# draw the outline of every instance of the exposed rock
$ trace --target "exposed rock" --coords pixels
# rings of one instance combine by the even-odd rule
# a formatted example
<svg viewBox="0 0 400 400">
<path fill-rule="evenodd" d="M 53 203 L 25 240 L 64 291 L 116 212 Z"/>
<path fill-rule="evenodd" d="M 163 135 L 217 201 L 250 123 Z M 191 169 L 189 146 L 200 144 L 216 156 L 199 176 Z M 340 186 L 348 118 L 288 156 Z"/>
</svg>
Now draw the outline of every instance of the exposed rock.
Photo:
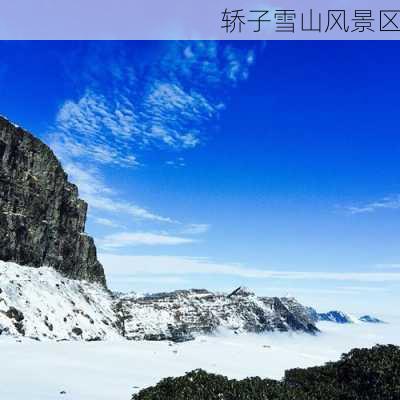
<svg viewBox="0 0 400 400">
<path fill-rule="evenodd" d="M 319 315 L 317 311 L 312 307 L 306 307 L 306 310 L 310 319 L 315 323 L 319 321 Z"/>
<path fill-rule="evenodd" d="M 24 318 L 24 317 L 23 313 L 14 307 L 10 307 L 6 313 L 4 314 L 6 314 L 8 318 L 13 319 L 18 322 L 21 322 Z"/>
<path fill-rule="evenodd" d="M 383 321 L 378 318 L 368 315 L 364 315 L 359 318 L 360 321 L 370 323 L 384 323 L 384 321 Z"/>
<path fill-rule="evenodd" d="M 84 279 L 91 282 L 98 282 L 105 285 L 105 277 L 102 265 L 97 261 L 96 249 L 92 238 L 84 233 L 87 208 L 87 204 L 78 197 L 78 190 L 76 186 L 68 182 L 67 177 L 59 162 L 49 147 L 29 133 L 0 117 L 0 260 L 13 261 L 19 264 L 35 267 L 48 266 L 52 267 L 67 277 L 75 279 Z"/>
<path fill-rule="evenodd" d="M 313 334 L 319 332 L 308 313 L 307 309 L 292 298 L 258 297 L 247 290 L 236 290 L 229 295 L 217 294 L 204 290 L 181 290 L 170 293 L 163 293 L 141 297 L 129 295 L 122 296 L 116 305 L 123 327 L 124 336 L 129 339 L 136 340 L 144 339 L 149 340 L 167 340 L 178 341 L 189 340 L 199 333 L 212 333 L 219 329 L 228 329 L 237 332 L 241 331 L 258 333 L 269 331 L 300 331 Z"/>
<path fill-rule="evenodd" d="M 227 296 L 229 297 L 236 296 L 252 296 L 255 294 L 251 290 L 245 287 L 241 286 L 240 286 Z"/>
<path fill-rule="evenodd" d="M 72 332 L 73 334 L 78 336 L 82 336 L 83 332 L 81 328 L 77 327 L 74 327 L 72 330 Z"/>
<path fill-rule="evenodd" d="M 348 324 L 360 322 L 373 323 L 385 323 L 385 322 L 373 316 L 368 315 L 364 315 L 358 318 L 353 317 L 346 313 L 342 311 L 333 310 L 326 313 L 318 313 L 315 309 L 311 307 L 307 307 L 306 309 L 309 316 L 311 320 L 315 323 L 322 321 L 327 322 L 332 322 L 340 324 Z"/>
<path fill-rule="evenodd" d="M 324 321 L 333 322 L 341 324 L 353 323 L 354 321 L 349 315 L 341 311 L 330 311 L 326 313 L 319 313 L 318 316 L 319 321 Z"/>
</svg>

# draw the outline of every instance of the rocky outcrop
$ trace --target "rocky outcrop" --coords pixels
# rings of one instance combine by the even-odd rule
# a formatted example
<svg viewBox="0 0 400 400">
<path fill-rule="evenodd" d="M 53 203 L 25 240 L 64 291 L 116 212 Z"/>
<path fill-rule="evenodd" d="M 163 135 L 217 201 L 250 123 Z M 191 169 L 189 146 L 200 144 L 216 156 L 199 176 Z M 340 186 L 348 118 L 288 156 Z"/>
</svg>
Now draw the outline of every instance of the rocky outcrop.
<svg viewBox="0 0 400 400">
<path fill-rule="evenodd" d="M 384 321 L 380 319 L 373 316 L 368 315 L 364 315 L 359 318 L 359 320 L 362 322 L 377 324 L 381 324 L 385 322 Z"/>
<path fill-rule="evenodd" d="M 45 265 L 52 267 L 67 277 L 106 284 L 103 268 L 97 259 L 95 246 L 92 238 L 84 234 L 87 206 L 84 201 L 78 198 L 78 190 L 76 186 L 68 182 L 66 173 L 50 148 L 31 134 L 0 117 L 0 260 L 13 261 L 19 264 L 37 267 Z"/>
<path fill-rule="evenodd" d="M 335 322 L 335 323 L 344 324 L 353 323 L 354 321 L 351 316 L 341 311 L 339 311 L 334 310 L 326 313 L 319 313 L 318 316 L 318 321 Z"/>
<path fill-rule="evenodd" d="M 314 334 L 319 331 L 310 317 L 308 309 L 292 298 L 264 297 L 258 297 L 247 289 L 240 288 L 228 295 L 212 293 L 206 290 L 182 290 L 169 293 L 163 293 L 139 297 L 132 295 L 122 296 L 116 304 L 116 308 L 121 324 L 121 329 L 125 337 L 132 340 L 166 340 L 179 341 L 190 340 L 197 334 L 205 334 L 212 333 L 220 329 L 227 329 L 237 332 L 249 332 L 258 333 L 272 331 L 296 331 Z"/>
</svg>

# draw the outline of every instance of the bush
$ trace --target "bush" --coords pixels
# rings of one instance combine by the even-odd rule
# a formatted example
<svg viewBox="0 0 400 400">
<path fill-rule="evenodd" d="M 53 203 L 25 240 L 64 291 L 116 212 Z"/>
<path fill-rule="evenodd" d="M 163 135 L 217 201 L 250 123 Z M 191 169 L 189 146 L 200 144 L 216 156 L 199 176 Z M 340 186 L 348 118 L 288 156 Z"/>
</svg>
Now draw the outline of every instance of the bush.
<svg viewBox="0 0 400 400">
<path fill-rule="evenodd" d="M 202 370 L 195 370 L 181 377 L 164 379 L 155 386 L 143 390 L 133 396 L 131 400 L 396 400 L 400 399 L 400 348 L 392 345 L 382 346 L 378 345 L 370 349 L 355 349 L 343 355 L 340 361 L 328 363 L 323 366 L 304 369 L 293 369 L 286 372 L 283 381 L 278 381 L 256 377 L 244 379 L 240 381 L 232 380 L 220 375 L 210 374 Z"/>
</svg>

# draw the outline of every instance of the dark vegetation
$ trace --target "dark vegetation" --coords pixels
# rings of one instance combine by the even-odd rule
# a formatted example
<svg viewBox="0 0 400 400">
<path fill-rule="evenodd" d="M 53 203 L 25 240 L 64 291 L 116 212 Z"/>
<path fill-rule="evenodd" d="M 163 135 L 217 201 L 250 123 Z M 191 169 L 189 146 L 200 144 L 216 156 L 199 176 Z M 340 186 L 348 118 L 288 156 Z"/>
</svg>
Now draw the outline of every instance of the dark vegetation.
<svg viewBox="0 0 400 400">
<path fill-rule="evenodd" d="M 282 381 L 263 379 L 257 377 L 245 379 L 240 381 L 232 380 L 220 375 L 210 374 L 202 370 L 196 370 L 188 373 L 182 377 L 164 379 L 155 386 L 145 389 L 133 396 L 131 400 L 400 400 L 400 347 L 392 345 L 378 345 L 370 349 L 355 349 L 342 356 L 340 361 L 328 363 L 323 366 L 304 369 L 287 370 Z"/>
</svg>

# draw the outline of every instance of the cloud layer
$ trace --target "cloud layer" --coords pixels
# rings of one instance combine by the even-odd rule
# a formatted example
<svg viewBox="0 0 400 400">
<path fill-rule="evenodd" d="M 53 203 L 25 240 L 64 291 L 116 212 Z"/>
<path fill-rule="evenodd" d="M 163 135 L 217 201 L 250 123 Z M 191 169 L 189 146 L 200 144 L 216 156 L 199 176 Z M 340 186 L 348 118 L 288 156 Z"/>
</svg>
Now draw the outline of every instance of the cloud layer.
<svg viewBox="0 0 400 400">
<path fill-rule="evenodd" d="M 131 256 L 108 254 L 101 254 L 100 258 L 105 267 L 110 275 L 130 275 L 134 276 L 147 275 L 165 275 L 169 276 L 198 274 L 221 275 L 234 276 L 243 278 L 262 279 L 291 280 L 325 281 L 354 282 L 400 282 L 400 273 L 394 272 L 337 272 L 315 271 L 288 271 L 273 269 L 259 269 L 248 267 L 238 264 L 231 264 L 217 263 L 205 258 L 170 256 Z"/>
<path fill-rule="evenodd" d="M 121 233 L 112 234 L 108 235 L 101 239 L 97 241 L 101 248 L 107 249 L 120 248 L 130 246 L 136 246 L 140 245 L 151 246 L 160 245 L 167 246 L 185 244 L 194 242 L 193 239 L 170 235 L 166 234 L 162 234 L 146 232 L 119 232 Z"/>
</svg>

